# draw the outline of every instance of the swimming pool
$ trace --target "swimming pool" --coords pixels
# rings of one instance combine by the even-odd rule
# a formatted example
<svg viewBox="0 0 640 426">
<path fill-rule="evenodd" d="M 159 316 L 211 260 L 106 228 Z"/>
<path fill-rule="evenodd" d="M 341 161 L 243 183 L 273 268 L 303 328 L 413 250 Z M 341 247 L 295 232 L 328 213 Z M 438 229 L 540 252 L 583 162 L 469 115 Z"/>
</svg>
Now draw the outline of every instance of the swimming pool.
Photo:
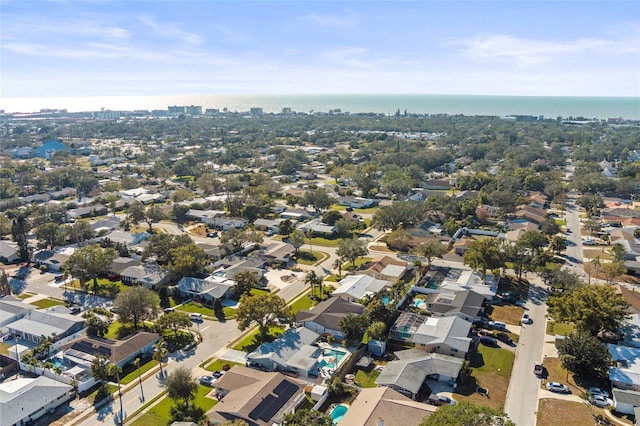
<svg viewBox="0 0 640 426">
<path fill-rule="evenodd" d="M 425 305 L 426 305 L 424 300 L 422 299 L 415 299 L 412 304 L 415 307 L 422 309 L 424 309 Z"/>
<path fill-rule="evenodd" d="M 382 299 L 381 299 L 384 305 L 388 305 L 390 302 L 390 298 L 387 296 L 383 296 Z"/>
<path fill-rule="evenodd" d="M 347 353 L 338 350 L 330 349 L 323 352 L 323 358 L 324 365 L 321 366 L 326 366 L 333 369 L 336 369 L 340 362 L 344 357 Z"/>
<path fill-rule="evenodd" d="M 332 423 L 335 425 L 342 419 L 348 410 L 349 406 L 345 404 L 339 404 L 333 408 L 330 414 L 330 415 L 332 419 Z"/>
</svg>

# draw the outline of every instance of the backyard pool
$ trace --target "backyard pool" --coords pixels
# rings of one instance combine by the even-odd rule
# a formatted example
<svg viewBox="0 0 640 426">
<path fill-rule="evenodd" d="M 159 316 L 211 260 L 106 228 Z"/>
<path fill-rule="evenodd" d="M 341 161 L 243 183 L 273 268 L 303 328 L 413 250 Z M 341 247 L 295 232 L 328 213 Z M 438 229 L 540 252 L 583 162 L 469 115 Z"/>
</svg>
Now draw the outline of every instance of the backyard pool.
<svg viewBox="0 0 640 426">
<path fill-rule="evenodd" d="M 332 423 L 335 425 L 342 419 L 348 410 L 349 406 L 345 404 L 339 404 L 334 407 L 331 411 L 330 415 L 332 419 Z"/>
<path fill-rule="evenodd" d="M 412 304 L 415 307 L 421 309 L 425 309 L 426 305 L 424 300 L 422 299 L 415 299 Z"/>
<path fill-rule="evenodd" d="M 390 298 L 387 296 L 383 296 L 382 299 L 382 301 L 384 305 L 388 305 L 390 302 Z"/>
</svg>

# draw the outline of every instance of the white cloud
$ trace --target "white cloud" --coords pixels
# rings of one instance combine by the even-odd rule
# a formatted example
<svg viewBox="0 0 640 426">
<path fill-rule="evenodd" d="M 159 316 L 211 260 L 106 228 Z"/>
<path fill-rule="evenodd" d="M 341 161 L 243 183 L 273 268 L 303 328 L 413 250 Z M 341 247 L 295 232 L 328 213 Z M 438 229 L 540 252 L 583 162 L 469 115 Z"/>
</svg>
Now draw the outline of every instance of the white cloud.
<svg viewBox="0 0 640 426">
<path fill-rule="evenodd" d="M 484 35 L 474 38 L 468 38 L 448 41 L 443 45 L 454 47 L 460 54 L 478 62 L 509 62 L 517 66 L 522 66 L 542 63 L 566 56 L 592 52 L 601 52 L 615 47 L 616 43 L 612 40 L 598 39 L 581 39 L 569 41 L 554 41 L 525 39 L 503 34 Z"/>
<path fill-rule="evenodd" d="M 204 42 L 205 38 L 198 34 L 186 31 L 180 28 L 180 25 L 176 23 L 164 22 L 157 22 L 155 18 L 149 15 L 143 15 L 138 18 L 143 24 L 152 29 L 155 33 L 161 37 L 169 39 L 174 39 L 177 41 L 181 41 L 190 44 L 200 44 Z"/>
</svg>

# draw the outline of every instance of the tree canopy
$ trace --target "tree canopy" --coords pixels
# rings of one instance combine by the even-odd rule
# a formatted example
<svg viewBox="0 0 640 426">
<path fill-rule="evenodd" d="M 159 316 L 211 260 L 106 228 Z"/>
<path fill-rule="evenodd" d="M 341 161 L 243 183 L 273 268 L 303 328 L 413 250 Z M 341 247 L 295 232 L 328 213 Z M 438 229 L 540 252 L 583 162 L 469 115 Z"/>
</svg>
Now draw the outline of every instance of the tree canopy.
<svg viewBox="0 0 640 426">
<path fill-rule="evenodd" d="M 255 321 L 257 324 L 262 337 L 266 336 L 270 326 L 278 324 L 278 318 L 284 317 L 286 318 L 290 317 L 290 311 L 284 299 L 275 294 L 269 293 L 255 295 L 245 294 L 240 300 L 240 305 L 236 312 L 236 320 L 238 324 L 238 328 L 242 331 L 246 329 Z"/>
<path fill-rule="evenodd" d="M 94 285 L 97 289 L 98 284 L 97 279 L 98 275 L 106 270 L 113 262 L 117 255 L 116 251 L 111 248 L 103 248 L 97 245 L 90 245 L 80 248 L 71 254 L 64 265 L 64 269 L 72 276 L 79 277 L 82 283 L 91 277 L 94 281 Z"/>
<path fill-rule="evenodd" d="M 114 306 L 123 322 L 132 322 L 136 330 L 141 320 L 154 320 L 158 314 L 160 302 L 159 297 L 156 293 L 141 286 L 136 286 L 118 294 L 114 302 Z"/>
<path fill-rule="evenodd" d="M 621 295 L 616 293 L 613 287 L 605 285 L 592 285 L 588 286 L 581 286 L 572 291 L 550 296 L 548 300 L 549 313 L 557 322 L 574 322 L 578 329 L 586 331 L 595 336 L 601 331 L 605 330 L 614 332 L 626 317 L 627 302 Z"/>
<path fill-rule="evenodd" d="M 581 330 L 577 330 L 558 343 L 558 350 L 562 366 L 567 369 L 582 376 L 593 377 L 600 379 L 606 378 L 608 374 L 608 368 L 612 362 L 610 353 L 597 337 L 591 335 L 588 331 Z"/>
<path fill-rule="evenodd" d="M 366 241 L 362 239 L 354 238 L 349 238 L 347 239 L 340 239 L 336 253 L 337 256 L 345 261 L 350 261 L 355 268 L 355 263 L 358 258 L 368 255 L 368 250 L 366 246 Z"/>
<path fill-rule="evenodd" d="M 516 426 L 502 411 L 492 408 L 484 406 L 478 406 L 466 401 L 460 401 L 454 406 L 448 405 L 444 405 L 438 408 L 435 412 L 424 419 L 419 426 L 440 426 L 444 425 L 451 426 Z"/>
</svg>

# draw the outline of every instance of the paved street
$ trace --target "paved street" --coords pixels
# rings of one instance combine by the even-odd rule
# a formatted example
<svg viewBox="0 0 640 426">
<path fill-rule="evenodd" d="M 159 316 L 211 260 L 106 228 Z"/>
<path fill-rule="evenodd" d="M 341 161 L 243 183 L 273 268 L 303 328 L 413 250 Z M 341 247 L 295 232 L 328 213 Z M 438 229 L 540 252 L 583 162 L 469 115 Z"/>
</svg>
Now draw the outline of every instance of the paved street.
<svg viewBox="0 0 640 426">
<path fill-rule="evenodd" d="M 531 283 L 528 300 L 525 306 L 527 312 L 533 320 L 532 324 L 522 326 L 516 351 L 515 359 L 505 403 L 505 411 L 518 426 L 535 426 L 540 381 L 533 373 L 534 364 L 542 361 L 543 347 L 546 329 L 546 306 L 545 302 L 546 296 L 546 291 L 539 277 L 530 278 Z"/>
</svg>

